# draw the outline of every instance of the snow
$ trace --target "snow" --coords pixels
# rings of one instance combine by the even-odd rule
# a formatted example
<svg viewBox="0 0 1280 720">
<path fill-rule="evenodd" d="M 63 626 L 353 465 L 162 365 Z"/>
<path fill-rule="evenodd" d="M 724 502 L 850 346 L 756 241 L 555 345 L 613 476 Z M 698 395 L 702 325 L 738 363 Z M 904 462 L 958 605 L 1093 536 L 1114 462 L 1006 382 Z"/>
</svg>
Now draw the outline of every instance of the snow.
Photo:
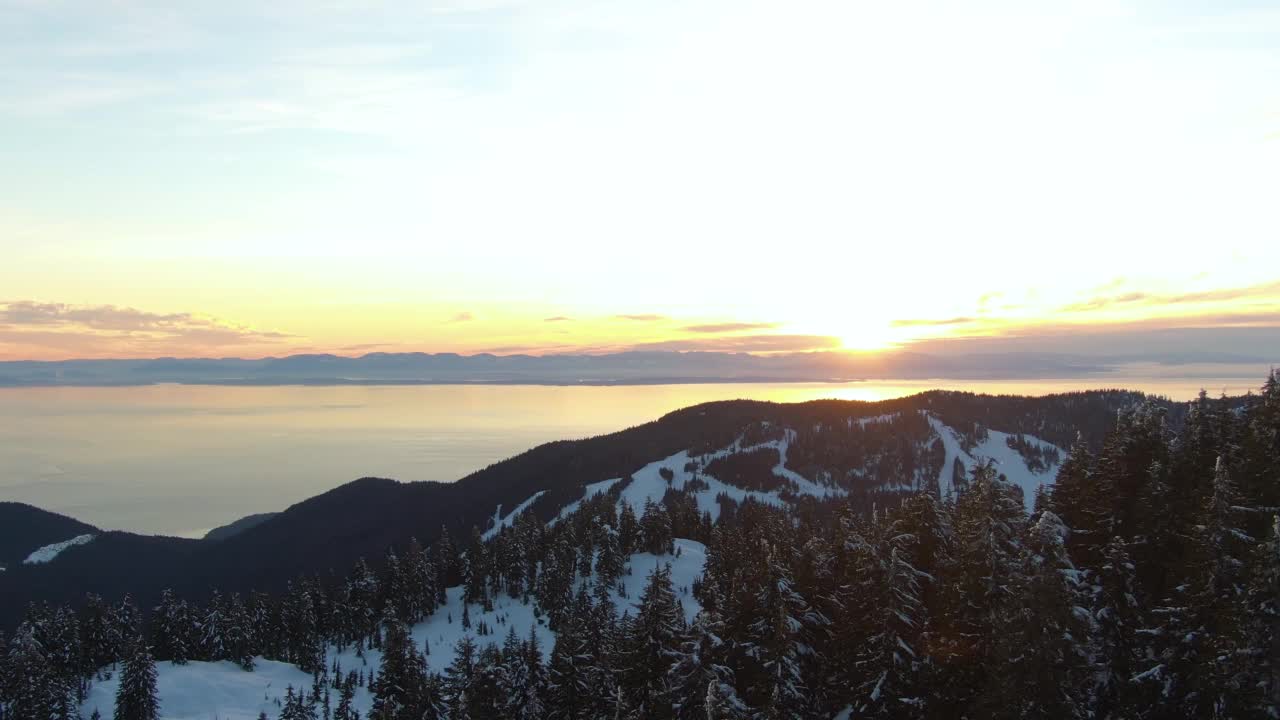
<svg viewBox="0 0 1280 720">
<path fill-rule="evenodd" d="M 45 564 L 51 562 L 61 553 L 70 547 L 87 544 L 96 537 L 92 534 L 83 534 L 65 541 L 44 546 L 30 553 L 23 562 L 28 565 L 37 564 Z"/>
<path fill-rule="evenodd" d="M 1035 472 L 1029 469 L 1021 455 L 1007 444 L 1010 434 L 988 429 L 988 439 L 976 446 L 971 454 L 964 451 L 957 432 L 929 414 L 928 421 L 943 443 L 946 455 L 939 477 L 939 488 L 945 493 L 951 489 L 952 468 L 957 457 L 969 472 L 978 461 L 991 460 L 999 473 L 1004 474 L 1009 482 L 1022 488 L 1025 507 L 1032 510 L 1036 491 L 1042 485 L 1053 484 L 1059 469 L 1061 460 L 1041 472 Z M 1023 434 L 1025 440 L 1044 449 L 1057 449 L 1060 458 L 1066 457 L 1066 452 L 1049 443 L 1029 435 Z"/>
<path fill-rule="evenodd" d="M 856 420 L 860 427 L 864 428 L 869 424 L 877 424 L 890 422 L 898 418 L 901 413 L 896 412 L 877 416 L 861 418 Z M 851 417 L 849 424 L 851 428 L 854 421 Z"/>
<path fill-rule="evenodd" d="M 615 485 L 621 481 L 621 478 L 614 478 L 589 484 L 585 486 L 585 490 L 582 498 L 566 505 L 561 509 L 557 517 L 548 522 L 548 526 L 554 526 L 558 521 L 567 517 L 578 510 L 582 502 L 600 494 L 606 493 Z"/>
<path fill-rule="evenodd" d="M 820 485 L 785 467 L 786 466 L 789 443 L 795 439 L 793 431 L 787 431 L 786 440 L 778 442 L 767 443 L 763 446 L 773 446 L 777 450 L 780 460 L 773 470 L 774 474 L 785 478 L 793 483 L 799 493 L 824 498 L 836 496 L 843 496 L 848 493 L 841 488 L 830 486 Z M 860 421 L 864 426 L 866 422 Z"/>
<path fill-rule="evenodd" d="M 832 720 L 850 720 L 852 716 L 853 710 L 852 706 L 847 706 L 839 712 Z"/>
<path fill-rule="evenodd" d="M 779 462 L 773 469 L 774 474 L 791 482 L 796 493 L 824 497 L 842 496 L 847 493 L 842 488 L 820 485 L 785 467 L 789 444 L 795 436 L 789 430 L 786 438 L 744 447 L 738 442 L 714 452 L 694 457 L 684 451 L 647 465 L 632 475 L 632 482 L 622 491 L 618 506 L 620 512 L 625 502 L 639 515 L 647 502 L 660 503 L 668 487 L 680 490 L 695 476 L 684 468 L 690 461 L 696 459 L 703 468 L 713 460 L 733 455 L 771 449 L 778 451 Z M 700 512 L 709 513 L 713 521 L 718 520 L 721 511 L 716 497 L 723 494 L 740 503 L 750 498 L 758 502 L 784 508 L 789 506 L 778 491 L 765 492 L 745 489 L 723 482 L 704 470 L 697 477 L 709 487 L 693 493 Z M 669 483 L 660 473 L 664 468 L 671 471 L 673 477 Z"/>
<path fill-rule="evenodd" d="M 517 516 L 529 508 L 537 499 L 543 495 L 547 491 L 539 491 L 524 501 L 519 505 L 510 513 L 504 517 L 501 515 L 502 505 L 498 505 L 493 518 L 493 526 L 482 534 L 482 539 L 486 541 L 490 540 L 498 534 L 503 528 L 512 526 Z"/>
<path fill-rule="evenodd" d="M 706 549 L 703 544 L 689 539 L 677 538 L 674 542 L 677 555 L 665 555 L 657 556 L 647 553 L 633 554 L 629 561 L 629 574 L 625 573 L 620 579 L 626 590 L 625 597 L 614 594 L 613 599 L 620 614 L 627 609 L 635 616 L 641 596 L 650 574 L 663 564 L 670 564 L 672 586 L 684 610 L 686 621 L 691 623 L 702 607 L 691 593 L 694 581 L 701 577 L 705 565 Z"/>
<path fill-rule="evenodd" d="M 312 676 L 290 664 L 257 658 L 253 672 L 247 672 L 231 662 L 194 662 L 184 665 L 174 665 L 169 662 L 157 662 L 157 687 L 160 704 L 160 717 L 166 720 L 256 720 L 264 710 L 269 718 L 279 717 L 280 708 L 276 701 L 284 696 L 287 687 L 311 689 Z M 114 720 L 114 701 L 120 675 L 117 670 L 109 680 L 94 683 L 82 706 L 82 716 L 89 717 L 96 708 L 104 720 Z M 372 705 L 372 698 L 366 689 L 358 687 L 353 704 L 364 717 Z M 338 700 L 334 692 L 333 705 Z"/>
<path fill-rule="evenodd" d="M 160 716 L 165 720 L 256 720 L 264 710 L 271 719 L 278 716 L 287 687 L 311 689 L 312 677 L 291 664 L 258 659 L 254 671 L 247 672 L 230 662 L 193 662 L 178 667 L 168 662 L 157 663 Z M 527 604 L 503 594 L 493 599 L 494 611 L 486 612 L 477 604 L 469 605 L 470 630 L 462 628 L 463 590 L 462 586 L 446 589 L 447 602 L 429 618 L 410 629 L 415 646 L 429 649 L 428 661 L 431 672 L 441 672 L 453 661 L 455 644 L 466 635 L 471 635 L 478 645 L 501 644 L 512 626 L 520 637 L 527 638 L 532 627 L 541 643 L 544 660 L 549 658 L 556 636 L 545 624 L 547 618 L 535 618 L 533 603 Z M 702 575 L 707 548 L 696 541 L 679 538 L 674 540 L 676 555 L 633 554 L 619 580 L 625 592 L 611 594 L 618 613 L 629 612 L 634 615 L 650 573 L 662 564 L 670 564 L 673 587 L 689 623 L 702 608 L 691 593 L 694 581 Z M 113 720 L 114 699 L 120 674 L 116 671 L 111 679 L 94 683 L 81 709 L 86 718 L 97 708 L 104 720 Z M 344 671 L 376 672 L 381 660 L 381 651 L 366 648 L 361 659 L 353 647 L 341 652 L 330 646 L 326 661 L 329 665 L 336 658 Z M 367 690 L 359 687 L 352 706 L 366 717 L 374 700 Z M 492 635 L 479 636 L 474 633 L 482 621 L 492 629 Z"/>
</svg>

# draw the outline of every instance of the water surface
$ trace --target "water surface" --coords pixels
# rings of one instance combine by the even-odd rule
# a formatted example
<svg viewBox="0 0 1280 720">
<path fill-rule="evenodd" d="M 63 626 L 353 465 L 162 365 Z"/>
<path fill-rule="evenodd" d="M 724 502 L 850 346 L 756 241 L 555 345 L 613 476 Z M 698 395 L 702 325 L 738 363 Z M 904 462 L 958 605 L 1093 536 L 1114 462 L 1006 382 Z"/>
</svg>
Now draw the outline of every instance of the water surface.
<svg viewBox="0 0 1280 720">
<path fill-rule="evenodd" d="M 191 536 L 251 513 L 277 510 L 361 476 L 379 476 L 407 480 L 454 481 L 473 471 L 547 441 L 600 435 L 651 420 L 669 411 L 705 401 L 744 398 L 791 402 L 822 398 L 875 400 L 911 394 L 935 387 L 998 393 L 1039 394 L 1104 386 L 1127 387 L 1187 400 L 1203 385 L 1213 391 L 1243 392 L 1253 385 L 1238 379 L 1109 378 L 1011 382 L 917 381 L 840 384 L 724 384 L 604 387 L 488 386 L 229 387 L 170 385 L 110 388 L 56 387 L 0 390 L 0 499 L 26 502 L 107 528 Z"/>
</svg>

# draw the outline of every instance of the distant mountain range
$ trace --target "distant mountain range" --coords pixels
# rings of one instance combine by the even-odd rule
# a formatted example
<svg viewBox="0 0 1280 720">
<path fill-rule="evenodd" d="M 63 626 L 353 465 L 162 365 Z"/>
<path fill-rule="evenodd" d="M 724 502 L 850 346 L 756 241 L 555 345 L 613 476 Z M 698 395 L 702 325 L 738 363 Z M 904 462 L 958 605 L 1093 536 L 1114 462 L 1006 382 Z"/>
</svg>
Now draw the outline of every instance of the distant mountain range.
<svg viewBox="0 0 1280 720">
<path fill-rule="evenodd" d="M 898 351 L 871 355 L 836 352 L 791 353 L 766 355 L 714 352 L 637 351 L 598 355 L 461 355 L 450 353 L 373 353 L 354 358 L 320 353 L 261 359 L 185 359 L 26 361 L 0 362 L 0 386 L 46 386 L 53 385 L 122 386 L 164 383 L 244 385 L 437 384 L 492 384 L 605 385 L 719 382 L 835 382 L 868 379 L 915 379 L 938 378 L 969 379 L 1018 379 L 1079 377 L 1102 373 L 1127 363 L 1152 360 L 1140 357 L 1028 352 L 950 355 Z M 1212 352 L 1202 352 L 1163 358 L 1162 362 L 1183 365 L 1190 363 L 1241 363 L 1243 377 L 1256 377 L 1265 358 Z"/>
</svg>

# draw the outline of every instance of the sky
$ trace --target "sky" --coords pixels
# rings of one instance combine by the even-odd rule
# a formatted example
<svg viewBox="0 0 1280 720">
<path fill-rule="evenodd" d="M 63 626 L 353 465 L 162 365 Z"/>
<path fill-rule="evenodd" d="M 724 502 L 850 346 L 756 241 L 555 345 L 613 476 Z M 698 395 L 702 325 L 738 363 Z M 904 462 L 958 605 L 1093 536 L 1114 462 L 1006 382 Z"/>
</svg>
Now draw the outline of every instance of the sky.
<svg viewBox="0 0 1280 720">
<path fill-rule="evenodd" d="M 0 0 L 0 358 L 275 356 L 298 352 L 440 351 L 547 354 L 633 349 L 783 351 L 1141 346 L 1156 333 L 1179 352 L 1205 347 L 1205 329 L 1233 329 L 1218 351 L 1280 354 L 1280 10 L 1274 2 L 1101 0 L 926 2 L 698 0 L 536 0 L 191 2 Z"/>
</svg>

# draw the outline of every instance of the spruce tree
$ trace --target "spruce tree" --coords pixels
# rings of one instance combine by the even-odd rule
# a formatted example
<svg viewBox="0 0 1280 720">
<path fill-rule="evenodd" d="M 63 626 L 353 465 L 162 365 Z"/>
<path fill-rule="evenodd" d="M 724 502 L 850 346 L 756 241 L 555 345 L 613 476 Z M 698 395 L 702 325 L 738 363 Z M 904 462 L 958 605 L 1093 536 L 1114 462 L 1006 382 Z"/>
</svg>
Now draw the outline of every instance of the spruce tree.
<svg viewBox="0 0 1280 720">
<path fill-rule="evenodd" d="M 630 628 L 627 663 L 624 673 L 625 684 L 631 695 L 629 702 L 637 717 L 646 720 L 659 720 L 672 717 L 673 700 L 670 669 L 681 660 L 685 636 L 685 622 L 682 609 L 672 590 L 669 565 L 661 565 L 651 573 L 641 598 L 637 614 Z"/>
<path fill-rule="evenodd" d="M 132 650 L 122 668 L 115 701 L 115 711 L 114 716 L 116 720 L 156 720 L 159 716 L 159 705 L 157 693 L 157 672 L 150 649 L 139 638 L 134 641 Z"/>
<path fill-rule="evenodd" d="M 451 720 L 480 720 L 471 713 L 474 707 L 472 697 L 475 691 L 476 677 L 477 651 L 475 644 L 470 635 L 466 635 L 455 645 L 455 657 L 444 673 L 444 696 Z"/>
<path fill-rule="evenodd" d="M 1246 682 L 1252 697 L 1245 699 L 1251 710 L 1262 716 L 1269 708 L 1273 715 L 1280 709 L 1280 516 L 1273 516 L 1271 529 L 1268 539 L 1259 543 L 1253 563 L 1253 572 L 1247 595 L 1245 617 L 1245 636 L 1249 639 L 1245 652 L 1253 670 Z M 1271 380 L 1275 380 L 1274 371 Z"/>
<path fill-rule="evenodd" d="M 1021 601 L 1009 615 L 1009 622 L 995 641 L 993 675 L 997 676 L 977 705 L 978 717 L 1046 717 L 1082 720 L 1090 715 L 1088 690 L 1093 652 L 1091 644 L 1092 624 L 1077 571 L 1067 555 L 1065 544 L 1067 528 L 1053 512 L 1046 512 L 1029 532 L 1018 592 Z"/>
<path fill-rule="evenodd" d="M 8 713 L 16 720 L 22 718 L 49 718 L 53 713 L 57 699 L 56 688 L 49 680 L 53 675 L 53 669 L 45 650 L 36 638 L 36 631 L 29 622 L 24 622 L 18 629 L 10 642 L 9 649 L 0 677 L 5 703 L 0 703 L 0 707 L 7 705 Z"/>
<path fill-rule="evenodd" d="M 591 704 L 593 687 L 591 681 L 590 649 L 582 622 L 576 617 L 562 626 L 556 637 L 551 654 L 548 672 L 547 697 L 547 717 L 551 720 L 583 720 L 596 716 Z"/>
<path fill-rule="evenodd" d="M 782 552 L 774 545 L 766 543 L 762 549 L 763 561 L 754 589 L 757 594 L 754 604 L 755 610 L 747 632 L 746 654 L 753 662 L 753 672 L 746 682 L 750 688 L 751 702 L 765 718 L 783 718 L 809 715 L 812 711 L 810 691 L 801 672 L 801 659 L 808 651 L 800 632 L 805 624 L 804 616 L 811 612 L 809 605 L 794 589 L 790 572 Z"/>
<path fill-rule="evenodd" d="M 1146 626 L 1144 605 L 1139 600 L 1134 564 L 1128 553 L 1127 543 L 1118 537 L 1113 537 L 1104 550 L 1103 561 L 1094 579 L 1093 596 L 1091 604 L 1093 621 L 1095 626 L 1097 687 L 1096 710 L 1100 717 L 1136 717 L 1141 711 L 1139 696 L 1135 694 L 1131 679 L 1142 666 L 1142 646 L 1138 638 L 1138 629 Z"/>
<path fill-rule="evenodd" d="M 851 536 L 847 541 L 859 563 L 855 576 L 856 584 L 850 588 L 849 605 L 854 606 L 862 628 L 853 651 L 852 704 L 859 717 L 898 717 L 922 715 L 925 704 L 921 685 L 923 662 L 922 642 L 926 619 L 919 588 L 925 575 L 911 564 L 916 538 L 905 531 L 900 521 L 885 519 L 866 527 L 867 537 Z"/>
<path fill-rule="evenodd" d="M 1021 583 L 1022 541 L 1025 513 L 1022 500 L 1009 484 L 999 479 L 990 463 L 974 466 L 970 487 L 956 502 L 956 561 L 954 587 L 958 594 L 958 601 L 951 618 L 957 641 L 957 659 L 951 665 L 953 702 L 968 703 L 974 695 L 984 694 L 1001 682 L 997 669 L 995 643 L 1010 620 L 1012 610 L 1018 603 L 1017 590 Z"/>
<path fill-rule="evenodd" d="M 368 717 L 372 720 L 420 720 L 433 708 L 427 707 L 426 686 L 427 681 L 425 663 L 417 652 L 404 625 L 396 615 L 395 609 L 389 604 L 384 619 L 384 638 L 382 662 L 378 671 L 374 701 Z"/>
</svg>

